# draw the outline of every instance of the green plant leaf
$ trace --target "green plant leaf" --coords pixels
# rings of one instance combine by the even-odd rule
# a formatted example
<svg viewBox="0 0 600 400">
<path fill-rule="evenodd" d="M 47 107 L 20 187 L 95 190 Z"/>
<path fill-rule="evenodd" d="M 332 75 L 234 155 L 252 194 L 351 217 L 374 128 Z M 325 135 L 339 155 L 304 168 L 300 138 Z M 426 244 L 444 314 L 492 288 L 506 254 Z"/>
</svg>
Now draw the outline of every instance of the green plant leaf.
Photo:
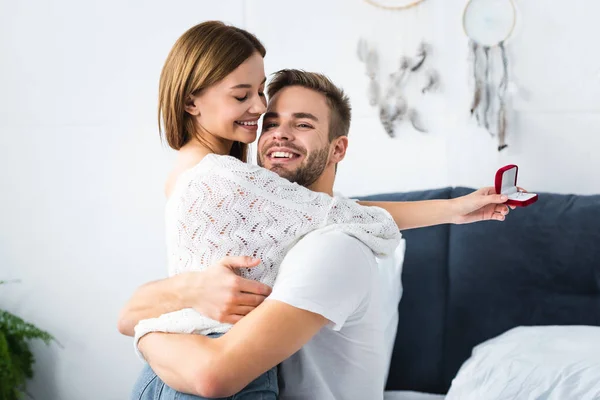
<svg viewBox="0 0 600 400">
<path fill-rule="evenodd" d="M 26 382 L 33 377 L 33 367 L 35 359 L 28 342 L 33 339 L 39 339 L 48 344 L 55 340 L 53 336 L 47 332 L 40 329 L 34 325 L 25 321 L 21 318 L 5 310 L 0 310 L 0 400 L 18 400 L 23 398 L 26 394 Z M 8 282 L 6 281 L 0 281 L 0 284 Z"/>
</svg>

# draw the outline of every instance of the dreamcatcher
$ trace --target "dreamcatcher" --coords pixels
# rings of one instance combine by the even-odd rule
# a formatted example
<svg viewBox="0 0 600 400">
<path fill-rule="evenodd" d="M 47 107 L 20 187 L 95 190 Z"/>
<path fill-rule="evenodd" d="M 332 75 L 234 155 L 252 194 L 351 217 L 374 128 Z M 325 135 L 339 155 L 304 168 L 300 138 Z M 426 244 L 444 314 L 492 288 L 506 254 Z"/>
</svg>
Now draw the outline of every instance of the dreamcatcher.
<svg viewBox="0 0 600 400">
<path fill-rule="evenodd" d="M 498 152 L 507 147 L 506 140 L 506 128 L 507 114 L 506 95 L 509 82 L 508 73 L 508 59 L 505 47 L 505 42 L 513 33 L 516 21 L 516 11 L 513 0 L 470 0 L 465 9 L 463 16 L 463 28 L 470 41 L 470 54 L 472 61 L 474 92 L 471 113 L 476 119 L 479 125 L 483 127 L 492 135 L 498 135 Z"/>
</svg>

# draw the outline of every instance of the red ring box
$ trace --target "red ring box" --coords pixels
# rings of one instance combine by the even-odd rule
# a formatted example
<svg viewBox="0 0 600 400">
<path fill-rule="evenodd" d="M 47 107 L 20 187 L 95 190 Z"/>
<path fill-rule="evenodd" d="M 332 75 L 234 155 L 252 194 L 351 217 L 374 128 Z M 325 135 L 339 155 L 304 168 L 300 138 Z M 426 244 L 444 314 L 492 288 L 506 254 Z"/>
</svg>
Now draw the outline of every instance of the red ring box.
<svg viewBox="0 0 600 400">
<path fill-rule="evenodd" d="M 538 199 L 538 195 L 534 193 L 522 192 L 518 190 L 517 185 L 518 166 L 513 164 L 502 167 L 498 170 L 495 177 L 495 187 L 496 193 L 508 195 L 508 199 L 505 204 L 513 206 L 524 207 L 536 202 Z"/>
</svg>

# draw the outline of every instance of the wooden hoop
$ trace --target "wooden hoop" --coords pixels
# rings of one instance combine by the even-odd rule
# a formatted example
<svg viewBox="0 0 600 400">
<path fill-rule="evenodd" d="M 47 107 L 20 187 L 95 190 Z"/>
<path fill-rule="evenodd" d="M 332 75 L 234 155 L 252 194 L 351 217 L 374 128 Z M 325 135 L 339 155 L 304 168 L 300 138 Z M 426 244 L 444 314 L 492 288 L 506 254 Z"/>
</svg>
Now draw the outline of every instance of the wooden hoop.
<svg viewBox="0 0 600 400">
<path fill-rule="evenodd" d="M 378 3 L 374 0 L 365 0 L 365 2 L 371 5 L 381 9 L 390 10 L 403 10 L 411 8 L 419 4 L 425 0 L 415 0 L 408 4 L 400 6 L 391 6 L 383 5 Z"/>
<path fill-rule="evenodd" d="M 515 4 L 513 0 L 507 0 L 510 4 L 512 9 L 513 15 L 512 25 L 508 33 L 505 38 L 499 41 L 494 45 L 497 45 L 511 37 L 514 31 L 516 24 L 517 15 L 516 14 L 516 8 Z M 467 32 L 465 20 L 467 11 L 469 7 L 474 0 L 469 0 L 465 6 L 463 13 L 462 21 L 463 31 L 469 39 L 473 40 Z"/>
</svg>

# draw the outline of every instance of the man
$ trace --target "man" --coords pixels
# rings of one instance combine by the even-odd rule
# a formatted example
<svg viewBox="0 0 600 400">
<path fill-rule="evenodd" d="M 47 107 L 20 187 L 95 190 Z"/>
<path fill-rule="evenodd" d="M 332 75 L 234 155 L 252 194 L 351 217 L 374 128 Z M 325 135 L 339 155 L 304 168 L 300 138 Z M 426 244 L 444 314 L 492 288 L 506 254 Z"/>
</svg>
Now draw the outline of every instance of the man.
<svg viewBox="0 0 600 400">
<path fill-rule="evenodd" d="M 137 321 L 190 306 L 212 318 L 236 324 L 223 337 L 211 339 L 200 335 L 151 333 L 139 340 L 139 348 L 154 371 L 166 384 L 177 390 L 207 397 L 227 397 L 238 392 L 259 375 L 281 362 L 280 399 L 375 399 L 383 397 L 386 357 L 383 341 L 382 307 L 379 295 L 377 265 L 371 251 L 357 239 L 335 231 L 315 231 L 299 241 L 289 252 L 280 267 L 278 278 L 272 290 L 257 282 L 244 280 L 232 272 L 232 268 L 253 266 L 246 258 L 229 258 L 201 273 L 191 273 L 155 282 L 140 288 L 123 311 L 119 324 L 121 333 L 131 335 Z M 270 103 L 263 121 L 263 130 L 258 143 L 259 163 L 283 177 L 314 190 L 332 194 L 337 163 L 343 160 L 348 144 L 350 109 L 347 97 L 323 75 L 294 70 L 284 70 L 277 73 L 268 88 Z M 462 223 L 488 219 L 502 220 L 508 211 L 500 195 L 493 194 L 493 188 L 485 188 L 459 199 L 394 204 L 393 214 L 400 229 L 444 223 Z M 219 293 L 228 299 L 209 297 L 211 292 Z M 203 301 L 194 301 L 194 294 Z"/>
</svg>

